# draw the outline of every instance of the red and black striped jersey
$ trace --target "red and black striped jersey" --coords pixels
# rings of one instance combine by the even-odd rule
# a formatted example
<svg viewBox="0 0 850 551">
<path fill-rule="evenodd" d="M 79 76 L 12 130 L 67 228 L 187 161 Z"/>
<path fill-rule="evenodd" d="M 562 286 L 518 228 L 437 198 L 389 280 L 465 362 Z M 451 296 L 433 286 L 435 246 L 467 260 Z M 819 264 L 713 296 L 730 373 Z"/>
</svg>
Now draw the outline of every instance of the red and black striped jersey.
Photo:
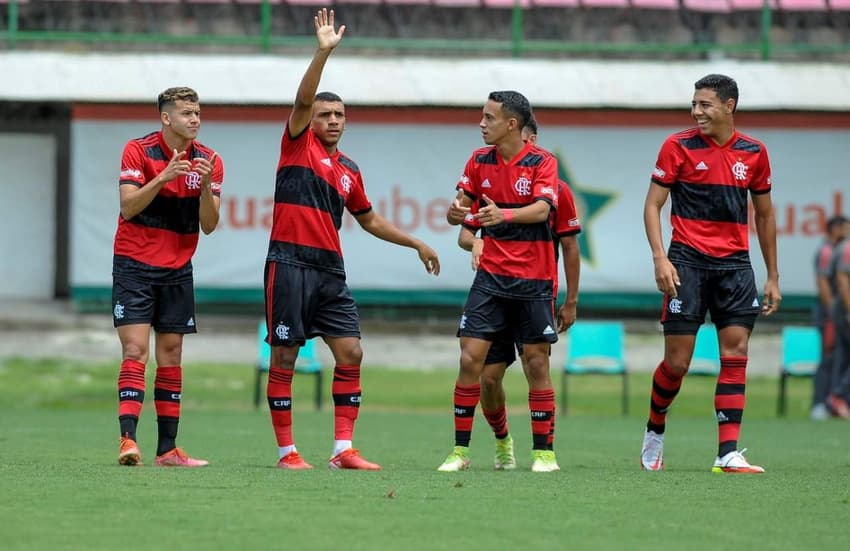
<svg viewBox="0 0 850 551">
<path fill-rule="evenodd" d="M 557 268 L 552 248 L 552 231 L 547 220 L 533 224 L 504 223 L 481 229 L 485 247 L 472 287 L 498 296 L 528 300 L 551 300 L 553 293 L 552 275 Z M 475 150 L 467 163 L 462 178 L 456 187 L 475 201 L 485 201 L 484 194 L 500 208 L 520 208 L 538 201 L 546 201 L 555 210 L 558 205 L 558 192 L 557 161 L 551 153 L 528 142 L 515 157 L 506 163 L 493 145 Z"/>
<path fill-rule="evenodd" d="M 831 256 L 829 272 L 830 272 L 830 283 L 831 289 L 836 301 L 843 306 L 843 302 L 839 296 L 837 277 L 839 273 L 850 274 L 850 239 L 844 239 L 841 243 L 837 244 L 834 248 Z"/>
<path fill-rule="evenodd" d="M 834 248 L 832 243 L 829 239 L 825 239 L 817 249 L 814 259 L 815 276 L 825 277 L 830 278 L 830 274 L 831 260 Z"/>
<path fill-rule="evenodd" d="M 748 227 L 748 194 L 762 194 L 771 192 L 771 171 L 767 150 L 761 142 L 736 130 L 726 144 L 720 145 L 702 134 L 697 127 L 671 135 L 662 145 L 652 176 L 652 182 L 670 189 L 672 238 L 668 255 L 671 260 L 708 269 L 735 269 L 750 266 Z"/>
<path fill-rule="evenodd" d="M 113 254 L 127 257 L 152 267 L 174 269 L 183 267 L 190 261 L 196 249 L 199 237 L 200 215 L 201 176 L 194 171 L 165 184 L 148 206 L 131 219 L 126 220 L 119 214 Z M 165 169 L 174 154 L 166 143 L 160 130 L 130 141 L 126 144 L 122 156 L 119 183 L 142 187 L 146 185 Z M 211 188 L 214 195 L 220 196 L 224 175 L 223 160 L 216 154 L 214 170 L 211 176 Z M 194 140 L 183 158 L 190 160 L 200 157 L 210 159 L 214 153 L 212 149 Z"/>
<path fill-rule="evenodd" d="M 359 167 L 340 151 L 330 156 L 309 127 L 297 137 L 289 136 L 288 123 L 283 132 L 280 160 L 277 167 L 273 219 L 267 260 L 312 268 L 344 275 L 344 265 L 339 235 L 345 207 L 355 216 L 369 212 L 372 206 L 366 194 Z"/>
</svg>

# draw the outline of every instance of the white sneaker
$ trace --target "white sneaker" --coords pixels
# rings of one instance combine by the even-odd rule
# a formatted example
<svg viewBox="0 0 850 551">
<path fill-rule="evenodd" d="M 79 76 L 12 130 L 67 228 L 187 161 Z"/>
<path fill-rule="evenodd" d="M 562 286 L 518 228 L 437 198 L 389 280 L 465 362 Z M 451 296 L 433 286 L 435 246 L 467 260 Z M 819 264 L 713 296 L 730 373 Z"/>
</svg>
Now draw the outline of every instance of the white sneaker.
<svg viewBox="0 0 850 551">
<path fill-rule="evenodd" d="M 711 472 L 718 473 L 762 474 L 766 471 L 760 466 L 750 464 L 743 455 L 747 448 L 740 451 L 733 451 L 728 453 L 722 457 L 718 457 L 715 461 Z"/>
<path fill-rule="evenodd" d="M 811 410 L 810 415 L 811 420 L 818 421 L 826 420 L 830 418 L 831 414 L 829 408 L 823 403 L 818 403 L 813 406 Z"/>
<path fill-rule="evenodd" d="M 663 470 L 663 450 L 664 434 L 657 434 L 653 431 L 647 430 L 644 436 L 641 454 L 641 469 L 651 471 L 659 471 Z"/>
</svg>

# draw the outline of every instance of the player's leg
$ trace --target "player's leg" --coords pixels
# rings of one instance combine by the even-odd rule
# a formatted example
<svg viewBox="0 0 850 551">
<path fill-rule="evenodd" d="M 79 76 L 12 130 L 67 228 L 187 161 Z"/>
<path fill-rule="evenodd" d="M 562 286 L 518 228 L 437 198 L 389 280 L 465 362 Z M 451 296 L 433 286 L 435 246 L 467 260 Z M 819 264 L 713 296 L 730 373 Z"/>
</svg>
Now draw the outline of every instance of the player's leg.
<svg viewBox="0 0 850 551">
<path fill-rule="evenodd" d="M 209 463 L 205 460 L 189 457 L 176 443 L 181 410 L 183 372 L 182 367 L 182 351 L 184 334 L 196 333 L 194 293 L 192 279 L 186 279 L 179 282 L 154 286 L 156 302 L 153 324 L 155 332 L 155 359 L 157 367 L 154 388 L 154 401 L 157 414 L 158 440 L 155 465 L 174 467 L 202 467 Z"/>
<path fill-rule="evenodd" d="M 117 384 L 118 396 L 118 417 L 120 430 L 119 453 L 118 462 L 123 465 L 132 466 L 141 464 L 141 454 L 137 444 L 136 432 L 145 394 L 145 369 L 149 354 L 149 342 L 154 300 L 151 286 L 134 279 L 115 276 L 113 280 L 112 298 L 113 320 L 122 349 L 122 360 L 119 371 Z"/>
<path fill-rule="evenodd" d="M 663 443 L 666 430 L 666 420 L 667 414 L 681 387 L 684 378 L 688 370 L 694 349 L 696 334 L 705 317 L 707 306 L 704 302 L 702 289 L 706 286 L 707 274 L 697 269 L 683 265 L 675 265 L 682 284 L 676 297 L 664 296 L 661 319 L 664 330 L 664 358 L 654 370 L 651 390 L 649 414 L 644 435 L 641 453 L 641 469 L 659 472 L 664 467 L 663 454 Z"/>
<path fill-rule="evenodd" d="M 835 332 L 835 326 L 831 318 L 831 312 L 821 307 L 817 326 L 821 337 L 821 358 L 813 378 L 812 406 L 810 413 L 811 420 L 824 420 L 830 418 L 830 409 L 828 405 L 832 376 L 832 371 L 836 337 Z"/>
<path fill-rule="evenodd" d="M 513 338 L 496 340 L 492 344 L 487 355 L 480 380 L 481 389 L 480 402 L 482 411 L 495 436 L 495 445 L 494 468 L 498 470 L 511 470 L 517 467 L 513 447 L 513 440 L 509 433 L 506 409 L 506 400 L 503 382 L 504 376 L 507 368 L 515 359 Z"/>
<path fill-rule="evenodd" d="M 831 379 L 828 402 L 834 414 L 844 419 L 850 419 L 850 404 L 847 399 L 850 394 L 850 321 L 848 321 L 848 315 L 840 300 L 837 300 L 833 307 L 833 314 L 835 338 L 835 343 L 831 368 Z"/>
<path fill-rule="evenodd" d="M 381 466 L 363 458 L 357 448 L 353 447 L 353 434 L 362 399 L 361 368 L 363 353 L 360 343 L 360 326 L 358 310 L 343 277 L 312 270 L 309 284 L 320 298 L 310 324 L 306 325 L 307 336 L 322 335 L 335 360 L 332 385 L 332 396 L 334 404 L 334 446 L 328 466 L 333 469 L 378 470 Z"/>
<path fill-rule="evenodd" d="M 529 389 L 528 400 L 532 433 L 532 472 L 549 472 L 559 470 L 554 451 L 548 448 L 551 421 L 555 411 L 555 395 L 550 373 L 550 357 L 551 345 L 557 342 L 557 333 L 552 329 L 555 327 L 553 305 L 551 301 L 516 301 L 514 305 L 518 316 L 518 339 L 522 344 L 525 363 L 525 373 Z"/>
<path fill-rule="evenodd" d="M 302 305 L 312 302 L 314 298 L 304 287 L 304 269 L 274 262 L 268 262 L 265 269 L 265 306 L 268 341 L 271 347 L 269 372 L 266 392 L 272 426 L 274 431 L 279 453 L 278 468 L 297 470 L 313 468 L 300 455 L 294 443 L 292 424 L 292 382 L 295 364 L 300 346 L 305 342 L 302 318 Z"/>
<path fill-rule="evenodd" d="M 710 298 L 710 312 L 718 331 L 720 358 L 720 369 L 715 392 L 714 404 L 718 427 L 718 453 L 712 471 L 717 472 L 749 473 L 754 474 L 763 473 L 764 469 L 758 466 L 750 465 L 738 449 L 738 443 L 745 406 L 746 372 L 748 360 L 748 347 L 750 336 L 760 309 L 753 271 L 747 269 L 717 273 L 712 279 Z"/>
<path fill-rule="evenodd" d="M 455 437 L 453 449 L 437 470 L 444 472 L 453 472 L 467 469 L 469 465 L 469 446 L 476 408 L 480 398 L 480 380 L 486 358 L 493 340 L 507 329 L 504 306 L 500 300 L 495 296 L 472 289 L 469 293 L 459 325 L 457 334 L 461 350 L 458 376 L 455 383 L 453 396 Z"/>
</svg>

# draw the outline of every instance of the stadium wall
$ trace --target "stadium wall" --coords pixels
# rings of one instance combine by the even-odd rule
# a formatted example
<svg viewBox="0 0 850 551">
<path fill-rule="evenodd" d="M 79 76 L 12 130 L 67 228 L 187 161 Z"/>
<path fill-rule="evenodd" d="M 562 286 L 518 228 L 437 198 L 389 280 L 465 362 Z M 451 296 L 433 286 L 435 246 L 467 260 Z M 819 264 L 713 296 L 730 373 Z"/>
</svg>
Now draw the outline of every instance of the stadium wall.
<svg viewBox="0 0 850 551">
<path fill-rule="evenodd" d="M 534 62 L 477 63 L 459 68 L 451 85 L 434 83 L 440 61 L 402 60 L 387 74 L 386 62 L 335 58 L 321 87 L 338 91 L 347 99 L 349 126 L 341 148 L 361 164 L 370 198 L 383 215 L 435 246 L 441 256 L 444 271 L 439 278 L 427 277 L 414 255 L 369 237 L 348 217 L 342 231 L 350 283 L 361 304 L 461 305 L 472 277 L 467 256 L 456 247 L 456 230 L 445 225 L 443 215 L 465 160 L 481 142 L 477 127 L 482 102 L 490 89 L 513 88 L 526 92 L 537 107 L 543 145 L 558 154 L 565 177 L 573 186 L 582 218 L 582 305 L 595 308 L 654 309 L 659 304 L 641 222 L 643 197 L 661 140 L 669 133 L 690 125 L 688 106 L 694 80 L 708 71 L 725 71 L 738 78 L 743 94 L 738 126 L 768 143 L 773 162 L 783 291 L 789 307 L 807 308 L 813 297 L 811 258 L 828 215 L 847 210 L 850 186 L 841 160 L 850 145 L 850 115 L 833 92 L 815 105 L 810 94 L 788 89 L 813 68 L 800 66 L 800 73 L 760 64 L 685 64 L 672 72 L 668 64 L 639 64 L 648 72 L 640 82 L 608 63 L 589 63 L 584 69 L 590 77 L 565 77 L 543 89 L 533 85 L 556 74 L 577 75 L 575 64 L 557 64 L 525 73 Z M 167 68 L 157 75 L 152 62 L 165 62 L 164 56 L 60 56 L 47 54 L 27 67 L 38 70 L 11 98 L 7 80 L 0 81 L 0 97 L 22 101 L 65 101 L 71 105 L 69 222 L 68 241 L 70 294 L 80 306 L 109 302 L 111 244 L 117 213 L 116 181 L 122 144 L 158 127 L 153 100 L 160 90 L 173 84 L 191 84 L 202 93 L 204 126 L 201 140 L 217 149 L 227 162 L 221 228 L 211 236 L 202 238 L 195 264 L 199 303 L 260 303 L 262 270 L 270 223 L 273 180 L 285 110 L 307 61 L 242 58 L 242 64 L 226 57 L 219 66 L 202 56 L 179 76 Z M 824 66 L 822 86 L 847 78 L 842 68 Z M 753 255 L 758 277 L 763 278 L 760 255 L 753 235 Z M 50 63 L 55 71 L 50 82 L 39 81 Z M 205 77 L 211 70 L 218 75 L 215 86 Z M 467 68 L 476 74 L 474 83 L 466 81 Z"/>
</svg>

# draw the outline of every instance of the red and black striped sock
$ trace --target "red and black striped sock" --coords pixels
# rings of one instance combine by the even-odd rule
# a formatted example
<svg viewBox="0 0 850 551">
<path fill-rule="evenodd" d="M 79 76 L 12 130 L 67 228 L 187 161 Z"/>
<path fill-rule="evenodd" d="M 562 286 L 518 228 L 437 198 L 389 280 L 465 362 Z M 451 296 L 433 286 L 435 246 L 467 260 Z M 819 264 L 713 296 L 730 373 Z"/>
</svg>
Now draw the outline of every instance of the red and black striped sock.
<svg viewBox="0 0 850 551">
<path fill-rule="evenodd" d="M 493 410 L 486 410 L 482 408 L 483 413 L 494 434 L 497 439 L 502 439 L 506 438 L 509 432 L 505 407 L 501 406 L 499 409 Z"/>
<path fill-rule="evenodd" d="M 551 426 L 551 422 L 554 412 L 555 404 L 554 389 L 550 388 L 541 390 L 529 390 L 528 399 L 531 421 L 532 437 L 533 441 L 532 450 L 546 450 L 547 448 Z"/>
<path fill-rule="evenodd" d="M 124 359 L 121 364 L 118 379 L 118 394 L 119 402 L 118 411 L 121 436 L 136 440 L 136 430 L 144 399 L 145 389 L 145 364 L 136 360 Z"/>
<path fill-rule="evenodd" d="M 358 416 L 361 400 L 360 365 L 335 365 L 332 386 L 332 395 L 334 403 L 334 436 L 336 440 L 352 440 L 355 422 Z"/>
<path fill-rule="evenodd" d="M 671 370 L 664 360 L 657 367 L 654 372 L 652 386 L 649 419 L 647 425 L 647 430 L 653 431 L 657 434 L 664 434 L 666 427 L 666 418 L 669 408 L 679 391 L 681 387 L 684 375 L 678 375 Z"/>
<path fill-rule="evenodd" d="M 292 446 L 293 442 L 291 407 L 292 402 L 291 395 L 291 389 L 294 369 L 284 369 L 278 366 L 270 366 L 267 387 L 267 398 L 269 406 L 273 430 L 279 447 Z"/>
<path fill-rule="evenodd" d="M 181 366 L 166 366 L 157 368 L 154 386 L 154 401 L 157 414 L 158 433 L 157 456 L 161 455 L 175 448 L 181 407 L 182 379 L 182 371 Z"/>
<path fill-rule="evenodd" d="M 455 438 L 455 446 L 461 446 L 468 447 L 470 442 L 475 413 L 475 409 L 480 399 L 480 384 L 476 383 L 475 384 L 466 386 L 456 383 L 454 391 L 454 416 Z"/>
<path fill-rule="evenodd" d="M 719 359 L 721 363 L 720 372 L 716 387 L 714 403 L 718 425 L 718 458 L 730 452 L 737 450 L 740 427 L 745 406 L 746 371 L 748 358 L 744 356 L 723 356 Z"/>
</svg>

